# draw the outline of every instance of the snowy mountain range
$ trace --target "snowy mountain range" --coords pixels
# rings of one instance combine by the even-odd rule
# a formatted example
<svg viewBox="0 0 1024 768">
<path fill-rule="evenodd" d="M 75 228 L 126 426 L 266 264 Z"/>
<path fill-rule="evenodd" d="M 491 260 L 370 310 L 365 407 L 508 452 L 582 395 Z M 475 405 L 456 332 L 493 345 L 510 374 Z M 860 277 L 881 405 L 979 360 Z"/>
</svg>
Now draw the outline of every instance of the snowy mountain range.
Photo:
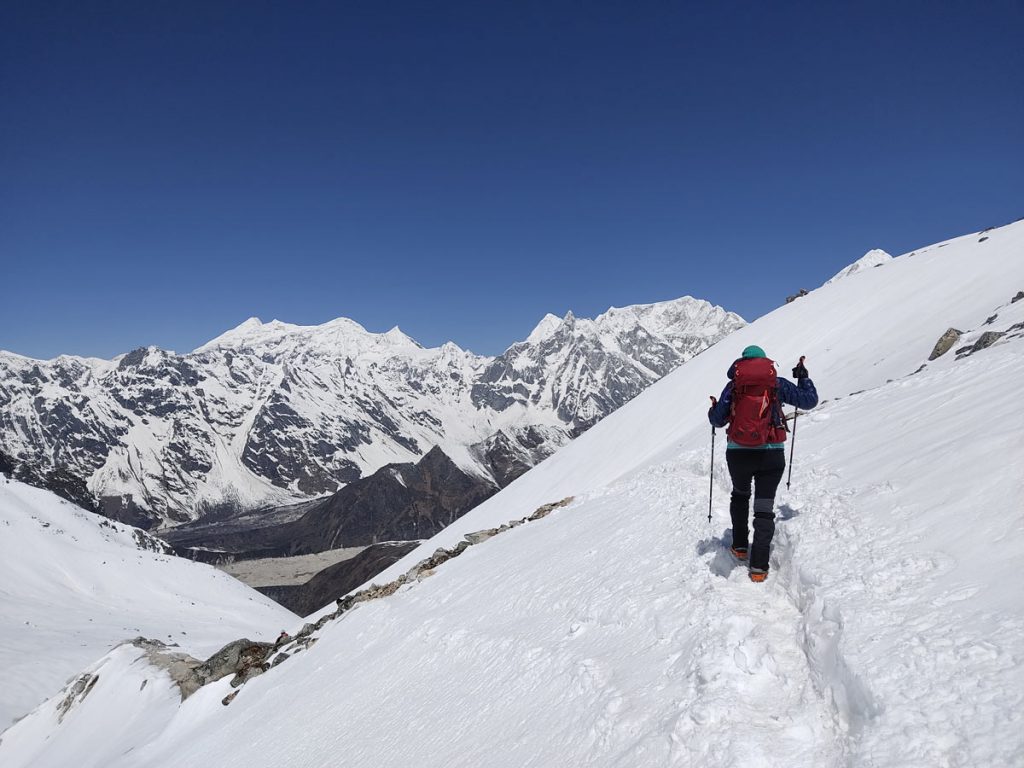
<svg viewBox="0 0 1024 768">
<path fill-rule="evenodd" d="M 233 768 L 319 768 L 324 765 L 421 766 L 689 766 L 782 765 L 794 768 L 944 766 L 1019 767 L 1024 741 L 1019 722 L 1024 684 L 1024 605 L 1014 587 L 1024 550 L 1023 415 L 1014 384 L 1024 375 L 1024 221 L 923 248 L 840 278 L 772 312 L 690 360 L 378 575 L 372 584 L 290 626 L 286 645 L 244 643 L 260 663 L 237 663 L 238 672 L 186 690 L 168 666 L 205 670 L 225 653 L 190 660 L 144 645 L 121 646 L 100 658 L 0 737 L 0 764 L 7 767 L 152 768 L 199 764 Z M 759 344 L 784 368 L 803 354 L 823 401 L 799 419 L 791 488 L 777 496 L 778 527 L 768 582 L 754 585 L 729 554 L 729 482 L 723 451 L 711 459 L 706 395 L 720 392 L 730 364 L 748 344 Z M 13 508 L 23 522 L 52 495 Z M 24 523 L 24 540 L 43 541 L 48 531 Z M 259 640 L 272 641 L 280 628 L 270 618 Z M 935 342 L 955 331 L 956 340 L 937 355 Z M 712 521 L 708 520 L 709 473 L 713 470 Z"/>
<path fill-rule="evenodd" d="M 736 314 L 686 296 L 674 301 L 611 310 L 592 320 L 548 315 L 527 338 L 497 357 L 481 357 L 450 343 L 427 350 L 396 328 L 378 335 L 343 317 L 316 327 L 251 319 L 186 355 L 145 347 L 110 360 L 64 356 L 45 362 L 0 351 L 0 460 L 12 465 L 15 477 L 56 490 L 113 518 L 148 528 L 173 525 L 213 514 L 288 504 L 328 494 L 391 463 L 415 462 L 437 446 L 465 471 L 500 487 L 632 398 L 674 368 L 744 324 Z"/>
</svg>

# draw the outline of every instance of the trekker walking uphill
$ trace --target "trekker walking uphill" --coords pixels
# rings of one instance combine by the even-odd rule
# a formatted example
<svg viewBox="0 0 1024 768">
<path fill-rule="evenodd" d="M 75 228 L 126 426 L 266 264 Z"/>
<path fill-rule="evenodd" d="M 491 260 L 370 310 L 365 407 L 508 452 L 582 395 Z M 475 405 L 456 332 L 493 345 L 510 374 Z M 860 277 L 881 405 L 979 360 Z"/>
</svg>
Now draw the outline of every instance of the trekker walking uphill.
<svg viewBox="0 0 1024 768">
<path fill-rule="evenodd" d="M 819 401 L 802 356 L 792 372 L 797 384 L 778 376 L 774 364 L 759 346 L 748 346 L 726 372 L 729 380 L 718 401 L 712 395 L 708 418 L 714 428 L 728 425 L 726 458 L 733 486 L 730 503 L 733 538 L 731 551 L 738 560 L 748 560 L 751 581 L 761 582 L 766 579 L 769 567 L 770 546 L 775 530 L 774 497 L 786 467 L 784 446 L 787 432 L 781 404 L 787 404 L 803 410 L 813 409 Z M 753 482 L 753 542 L 750 546 L 748 523 Z"/>
</svg>

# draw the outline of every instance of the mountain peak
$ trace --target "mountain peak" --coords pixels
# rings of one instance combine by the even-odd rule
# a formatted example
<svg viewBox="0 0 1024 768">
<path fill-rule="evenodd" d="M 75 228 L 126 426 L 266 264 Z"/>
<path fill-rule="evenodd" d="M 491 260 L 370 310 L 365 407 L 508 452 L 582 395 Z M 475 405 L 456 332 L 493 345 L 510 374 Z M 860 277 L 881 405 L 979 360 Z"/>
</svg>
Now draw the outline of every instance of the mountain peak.
<svg viewBox="0 0 1024 768">
<path fill-rule="evenodd" d="M 216 348 L 250 345 L 261 343 L 279 341 L 285 337 L 299 334 L 309 337 L 326 336 L 336 339 L 338 335 L 357 337 L 367 337 L 371 336 L 419 346 L 396 327 L 385 334 L 372 334 L 356 321 L 343 317 L 336 318 L 319 325 L 299 325 L 285 322 L 275 319 L 265 324 L 257 317 L 251 317 L 238 326 L 220 335 L 193 351 L 197 353 L 210 351 Z"/>
<path fill-rule="evenodd" d="M 262 327 L 263 323 L 259 317 L 252 316 L 227 333 L 244 333 Z"/>
<path fill-rule="evenodd" d="M 221 334 L 200 347 L 196 348 L 193 352 L 203 352 L 221 346 L 237 343 L 244 339 L 250 338 L 256 335 L 266 327 L 259 317 L 253 316 L 233 328 Z M 270 326 L 280 322 L 275 320 L 266 325 Z"/>
<path fill-rule="evenodd" d="M 551 313 L 547 313 L 530 334 L 527 339 L 527 343 L 538 343 L 545 340 L 555 333 L 558 327 L 562 323 L 562 319 Z"/>
<path fill-rule="evenodd" d="M 841 279 L 866 270 L 883 265 L 893 260 L 893 256 L 881 249 L 872 249 L 859 259 L 843 269 L 826 282 L 826 286 Z"/>
</svg>

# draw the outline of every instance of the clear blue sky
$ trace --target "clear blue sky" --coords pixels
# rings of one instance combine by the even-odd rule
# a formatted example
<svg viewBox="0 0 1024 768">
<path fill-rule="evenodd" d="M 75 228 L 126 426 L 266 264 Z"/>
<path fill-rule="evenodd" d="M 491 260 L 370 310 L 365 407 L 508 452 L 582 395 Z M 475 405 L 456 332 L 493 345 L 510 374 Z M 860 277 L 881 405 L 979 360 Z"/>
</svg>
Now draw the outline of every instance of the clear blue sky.
<svg viewBox="0 0 1024 768">
<path fill-rule="evenodd" d="M 804 3 L 536 2 L 6 2 L 0 11 L 0 348 L 43 358 L 66 352 L 108 357 L 148 343 L 184 352 L 251 316 L 308 324 L 346 315 L 379 332 L 397 325 L 427 346 L 452 340 L 479 353 L 495 353 L 526 335 L 545 312 L 593 315 L 609 307 L 695 294 L 755 319 L 801 287 L 813 287 L 872 247 L 898 252 L 1024 216 L 1024 5 L 1020 1 Z"/>
</svg>

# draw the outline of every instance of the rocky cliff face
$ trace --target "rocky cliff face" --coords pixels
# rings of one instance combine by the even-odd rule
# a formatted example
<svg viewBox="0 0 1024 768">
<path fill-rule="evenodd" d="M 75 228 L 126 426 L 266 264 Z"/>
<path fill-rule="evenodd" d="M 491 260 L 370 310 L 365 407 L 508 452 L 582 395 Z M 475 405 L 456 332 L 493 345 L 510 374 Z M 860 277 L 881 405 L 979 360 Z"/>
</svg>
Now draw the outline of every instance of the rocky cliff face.
<svg viewBox="0 0 1024 768">
<path fill-rule="evenodd" d="M 34 486 L 47 489 L 59 496 L 89 511 L 97 511 L 96 502 L 83 479 L 70 472 L 62 466 L 40 466 L 18 461 L 0 451 L 0 475 Z"/>
<path fill-rule="evenodd" d="M 311 328 L 253 319 L 183 356 L 151 346 L 109 361 L 65 356 L 42 362 L 0 351 L 0 450 L 27 480 L 44 485 L 57 483 L 81 503 L 97 507 L 106 515 L 147 528 L 168 527 L 206 517 L 289 504 L 330 494 L 390 463 L 415 463 L 437 445 L 464 472 L 494 486 L 503 486 L 675 367 L 743 324 L 740 317 L 689 296 L 675 301 L 611 310 L 594 320 L 547 316 L 529 337 L 495 358 L 477 356 L 450 343 L 426 350 L 397 329 L 377 335 L 344 318 Z"/>
</svg>

